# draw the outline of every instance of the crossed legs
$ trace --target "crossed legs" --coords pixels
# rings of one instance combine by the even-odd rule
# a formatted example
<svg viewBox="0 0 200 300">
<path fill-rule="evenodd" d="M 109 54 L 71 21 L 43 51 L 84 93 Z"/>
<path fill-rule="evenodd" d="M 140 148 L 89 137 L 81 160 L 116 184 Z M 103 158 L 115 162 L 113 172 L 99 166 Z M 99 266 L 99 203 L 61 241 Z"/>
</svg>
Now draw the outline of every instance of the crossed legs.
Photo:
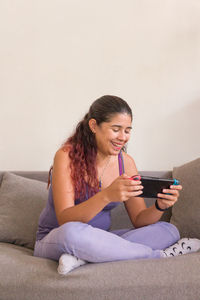
<svg viewBox="0 0 200 300">
<path fill-rule="evenodd" d="M 59 260 L 60 256 L 65 253 L 72 255 L 82 260 L 95 263 L 112 261 L 136 259 L 147 258 L 161 258 L 161 250 L 166 248 L 178 241 L 180 237 L 178 230 L 174 225 L 164 222 L 158 222 L 151 225 L 136 229 L 117 230 L 110 232 L 103 230 L 81 222 L 69 222 L 53 230 L 41 240 L 36 242 L 34 254 L 36 256 L 48 258 L 55 260 Z"/>
</svg>

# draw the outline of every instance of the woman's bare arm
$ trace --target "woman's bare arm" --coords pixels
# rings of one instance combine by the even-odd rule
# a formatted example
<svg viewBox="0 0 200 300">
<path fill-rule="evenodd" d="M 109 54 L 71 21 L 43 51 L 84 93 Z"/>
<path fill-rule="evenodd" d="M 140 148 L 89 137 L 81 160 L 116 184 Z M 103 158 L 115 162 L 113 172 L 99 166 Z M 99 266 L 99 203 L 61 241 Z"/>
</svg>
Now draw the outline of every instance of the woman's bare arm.
<svg viewBox="0 0 200 300">
<path fill-rule="evenodd" d="M 105 207 L 109 202 L 104 195 L 105 194 L 101 192 L 92 197 L 88 200 L 81 203 L 75 206 L 74 189 L 71 177 L 70 165 L 70 160 L 67 152 L 65 152 L 61 149 L 57 151 L 55 156 L 54 161 L 52 176 L 52 186 L 54 202 L 55 210 L 57 218 L 59 225 L 72 221 L 78 221 L 87 223 Z"/>
<path fill-rule="evenodd" d="M 129 179 L 127 175 L 123 175 L 114 180 L 110 185 L 87 200 L 79 204 L 75 205 L 74 193 L 74 189 L 71 177 L 70 164 L 70 160 L 67 152 L 65 152 L 61 149 L 59 149 L 55 156 L 53 168 L 52 179 L 52 186 L 54 202 L 55 210 L 57 218 L 59 225 L 72 221 L 78 221 L 87 223 L 101 211 L 105 206 L 111 202 L 119 201 L 122 202 L 126 201 L 130 198 L 141 194 L 141 192 L 138 188 L 137 184 L 133 181 Z"/>
</svg>

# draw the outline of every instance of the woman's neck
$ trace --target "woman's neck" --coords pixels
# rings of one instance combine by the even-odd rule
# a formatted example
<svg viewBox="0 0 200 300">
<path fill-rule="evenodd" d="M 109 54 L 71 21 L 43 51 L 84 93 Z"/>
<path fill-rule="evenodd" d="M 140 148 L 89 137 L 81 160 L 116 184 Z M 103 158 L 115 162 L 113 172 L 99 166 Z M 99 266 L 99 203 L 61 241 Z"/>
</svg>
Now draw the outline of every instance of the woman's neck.
<svg viewBox="0 0 200 300">
<path fill-rule="evenodd" d="M 101 152 L 97 152 L 97 156 L 96 161 L 98 166 L 100 166 L 104 165 L 106 161 L 110 160 L 112 157 L 112 155 L 107 155 Z"/>
</svg>

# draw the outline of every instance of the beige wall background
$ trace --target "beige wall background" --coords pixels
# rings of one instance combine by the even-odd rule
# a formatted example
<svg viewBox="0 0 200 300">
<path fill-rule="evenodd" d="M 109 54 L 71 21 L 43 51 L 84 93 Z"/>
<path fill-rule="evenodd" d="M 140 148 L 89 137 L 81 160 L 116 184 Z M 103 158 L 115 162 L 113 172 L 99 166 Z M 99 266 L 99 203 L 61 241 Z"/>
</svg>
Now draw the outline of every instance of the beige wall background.
<svg viewBox="0 0 200 300">
<path fill-rule="evenodd" d="M 77 122 L 81 119 L 95 99 L 105 94 L 117 95 L 125 99 L 132 107 L 134 115 L 132 136 L 128 146 L 128 153 L 134 157 L 139 170 L 164 170 L 183 164 L 200 156 L 200 140 L 199 136 L 200 122 L 200 0 L 128 0 L 124 1 L 114 0 L 30 0 L 6 1 L 0 0 L 0 145 L 0 170 L 48 170 L 53 160 L 54 153 L 67 136 L 71 134 Z"/>
</svg>

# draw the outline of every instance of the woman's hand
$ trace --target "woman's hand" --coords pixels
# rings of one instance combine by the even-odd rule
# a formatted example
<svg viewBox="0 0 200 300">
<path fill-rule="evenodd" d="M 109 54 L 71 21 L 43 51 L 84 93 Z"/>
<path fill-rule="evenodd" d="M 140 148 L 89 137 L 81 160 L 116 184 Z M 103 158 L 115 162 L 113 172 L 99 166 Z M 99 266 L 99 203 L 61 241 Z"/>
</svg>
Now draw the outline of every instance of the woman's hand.
<svg viewBox="0 0 200 300">
<path fill-rule="evenodd" d="M 171 184 L 170 189 L 163 189 L 162 193 L 158 193 L 157 196 L 158 196 L 157 203 L 158 201 L 158 206 L 162 209 L 166 209 L 172 206 L 178 201 L 179 195 L 179 191 L 182 190 L 182 186 L 180 185 L 172 185 Z"/>
<path fill-rule="evenodd" d="M 109 202 L 118 202 L 116 201 L 123 202 L 128 200 L 132 197 L 136 197 L 142 194 L 143 185 L 142 187 L 141 182 L 141 181 L 132 180 L 130 177 L 125 174 L 123 174 L 113 181 L 111 185 L 110 185 L 102 191 Z"/>
</svg>

